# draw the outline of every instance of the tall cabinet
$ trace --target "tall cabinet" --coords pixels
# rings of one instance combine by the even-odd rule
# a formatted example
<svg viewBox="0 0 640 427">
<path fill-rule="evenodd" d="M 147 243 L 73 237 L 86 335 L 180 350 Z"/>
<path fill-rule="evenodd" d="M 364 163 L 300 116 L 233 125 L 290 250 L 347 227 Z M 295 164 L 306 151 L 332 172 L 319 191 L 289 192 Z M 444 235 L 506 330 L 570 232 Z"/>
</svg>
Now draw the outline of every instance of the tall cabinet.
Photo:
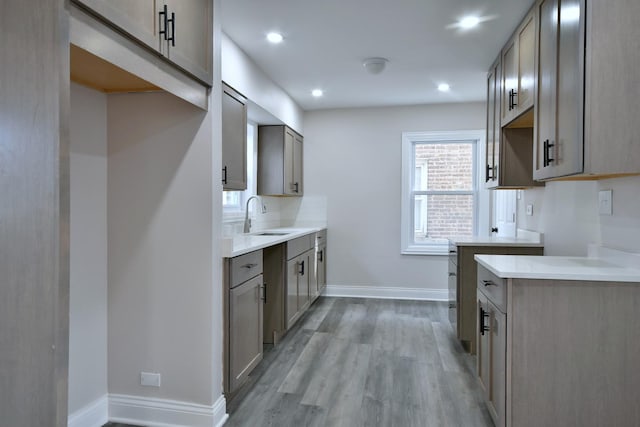
<svg viewBox="0 0 640 427">
<path fill-rule="evenodd" d="M 258 131 L 258 178 L 257 182 L 258 194 L 268 195 L 303 196 L 303 137 L 289 127 L 282 125 L 277 126 L 259 126 Z"/>
<path fill-rule="evenodd" d="M 69 275 L 69 142 L 68 134 L 69 75 L 67 23 L 60 17 L 65 16 L 65 2 L 58 0 L 47 1 L 23 0 L 2 2 L 0 52 L 2 75 L 0 79 L 0 195 L 0 269 L 2 278 L 0 288 L 0 423 L 4 426 L 67 426 Z"/>
</svg>

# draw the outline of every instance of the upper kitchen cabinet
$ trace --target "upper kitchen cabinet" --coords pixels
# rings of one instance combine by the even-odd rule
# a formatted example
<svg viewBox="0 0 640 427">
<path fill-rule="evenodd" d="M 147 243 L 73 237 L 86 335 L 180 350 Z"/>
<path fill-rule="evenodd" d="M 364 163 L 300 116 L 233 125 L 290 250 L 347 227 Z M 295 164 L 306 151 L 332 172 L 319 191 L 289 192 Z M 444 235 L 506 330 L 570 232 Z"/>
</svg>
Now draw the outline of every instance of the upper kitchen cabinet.
<svg viewBox="0 0 640 427">
<path fill-rule="evenodd" d="M 258 175 L 257 188 L 260 195 L 272 196 L 276 195 L 303 196 L 303 137 L 288 127 L 281 125 L 275 126 L 260 126 L 258 132 Z"/>
<path fill-rule="evenodd" d="M 638 120 L 638 110 L 635 101 L 640 85 L 640 75 L 636 72 L 640 66 L 640 50 L 638 46 L 640 30 L 633 17 L 640 16 L 640 2 L 613 0 L 604 2 L 577 0 L 543 0 L 538 3 L 539 34 L 537 48 L 537 96 L 535 113 L 534 160 L 534 178 L 542 180 L 566 177 L 583 179 L 640 174 L 640 139 L 633 125 Z"/>
<path fill-rule="evenodd" d="M 212 86 L 212 4 L 210 0 L 71 0 L 89 11 L 107 24 L 117 29 L 138 42 L 156 52 L 202 83 Z"/>
<path fill-rule="evenodd" d="M 503 69 L 500 56 L 494 63 L 487 74 L 487 105 L 485 187 L 490 189 L 531 187 L 539 184 L 533 180 L 532 161 L 532 151 L 533 131 L 532 127 L 501 127 L 501 108 L 505 108 L 501 102 L 503 81 L 501 74 Z M 513 126 L 521 120 L 514 120 Z"/>
<path fill-rule="evenodd" d="M 505 126 L 532 108 L 534 104 L 535 60 L 536 23 L 535 15 L 536 11 L 534 7 L 527 15 L 502 51 L 501 120 L 501 125 Z M 532 116 L 517 127 L 532 127 Z"/>
<path fill-rule="evenodd" d="M 223 83 L 222 106 L 222 182 L 224 190 L 246 190 L 247 186 L 247 111 L 246 98 L 230 87 Z"/>
</svg>

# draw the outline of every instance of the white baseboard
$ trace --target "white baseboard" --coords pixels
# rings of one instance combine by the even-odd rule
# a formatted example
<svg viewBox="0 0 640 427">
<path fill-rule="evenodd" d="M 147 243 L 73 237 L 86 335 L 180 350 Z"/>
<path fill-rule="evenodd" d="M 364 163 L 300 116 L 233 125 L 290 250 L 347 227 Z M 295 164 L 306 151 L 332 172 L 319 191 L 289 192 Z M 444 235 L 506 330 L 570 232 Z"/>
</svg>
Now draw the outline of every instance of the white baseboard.
<svg viewBox="0 0 640 427">
<path fill-rule="evenodd" d="M 110 394 L 109 399 L 109 420 L 115 422 L 143 425 L 150 427 L 173 427 L 178 426 L 201 427 L 221 427 L 227 420 L 226 403 L 224 396 L 220 396 L 216 402 L 211 406 L 171 400 L 125 395 Z"/>
<path fill-rule="evenodd" d="M 101 427 L 108 422 L 108 414 L 109 406 L 108 395 L 105 395 L 97 399 L 86 406 L 68 416 L 67 427 Z"/>
<path fill-rule="evenodd" d="M 359 286 L 327 285 L 324 295 L 334 297 L 378 298 L 383 299 L 425 300 L 432 301 L 448 301 L 449 297 L 448 289 L 432 289 L 414 288 L 392 287 L 366 286 Z"/>
</svg>

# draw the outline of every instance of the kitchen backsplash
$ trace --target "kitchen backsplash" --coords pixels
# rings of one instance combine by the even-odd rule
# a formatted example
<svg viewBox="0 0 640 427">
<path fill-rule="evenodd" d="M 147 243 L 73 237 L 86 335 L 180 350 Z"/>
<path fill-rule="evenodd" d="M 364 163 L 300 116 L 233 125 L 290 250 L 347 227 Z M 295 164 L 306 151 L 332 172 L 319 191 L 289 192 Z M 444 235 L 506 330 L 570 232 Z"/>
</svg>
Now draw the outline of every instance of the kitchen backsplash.
<svg viewBox="0 0 640 427">
<path fill-rule="evenodd" d="M 265 213 L 261 213 L 260 204 L 255 201 L 251 202 L 249 207 L 252 224 L 251 232 L 267 229 L 283 227 L 315 227 L 327 225 L 327 201 L 325 196 L 284 197 L 269 197 L 261 196 L 262 202 L 266 209 Z M 223 236 L 230 236 L 243 233 L 244 221 L 244 212 L 223 212 Z"/>
</svg>

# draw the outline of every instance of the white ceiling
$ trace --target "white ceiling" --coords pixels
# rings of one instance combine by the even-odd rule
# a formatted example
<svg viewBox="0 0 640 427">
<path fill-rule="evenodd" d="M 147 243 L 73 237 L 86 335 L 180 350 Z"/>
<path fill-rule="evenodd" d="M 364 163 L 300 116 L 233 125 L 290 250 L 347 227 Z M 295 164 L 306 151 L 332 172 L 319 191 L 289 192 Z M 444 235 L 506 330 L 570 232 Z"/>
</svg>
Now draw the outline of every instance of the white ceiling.
<svg viewBox="0 0 640 427">
<path fill-rule="evenodd" d="M 332 108 L 480 101 L 486 98 L 486 72 L 501 48 L 531 5 L 531 0 L 230 0 L 222 0 L 222 30 L 305 110 Z M 374 56 L 386 57 L 390 61 L 382 74 L 370 75 L 363 69 L 362 60 Z M 488 19 L 478 27 L 465 32 L 450 26 L 467 14 L 476 14 Z M 280 31 L 286 39 L 279 45 L 270 45 L 264 38 L 269 31 Z M 442 82 L 450 83 L 451 89 L 448 93 L 438 92 L 437 85 Z M 310 91 L 315 88 L 324 89 L 324 97 L 313 98 Z"/>
</svg>

